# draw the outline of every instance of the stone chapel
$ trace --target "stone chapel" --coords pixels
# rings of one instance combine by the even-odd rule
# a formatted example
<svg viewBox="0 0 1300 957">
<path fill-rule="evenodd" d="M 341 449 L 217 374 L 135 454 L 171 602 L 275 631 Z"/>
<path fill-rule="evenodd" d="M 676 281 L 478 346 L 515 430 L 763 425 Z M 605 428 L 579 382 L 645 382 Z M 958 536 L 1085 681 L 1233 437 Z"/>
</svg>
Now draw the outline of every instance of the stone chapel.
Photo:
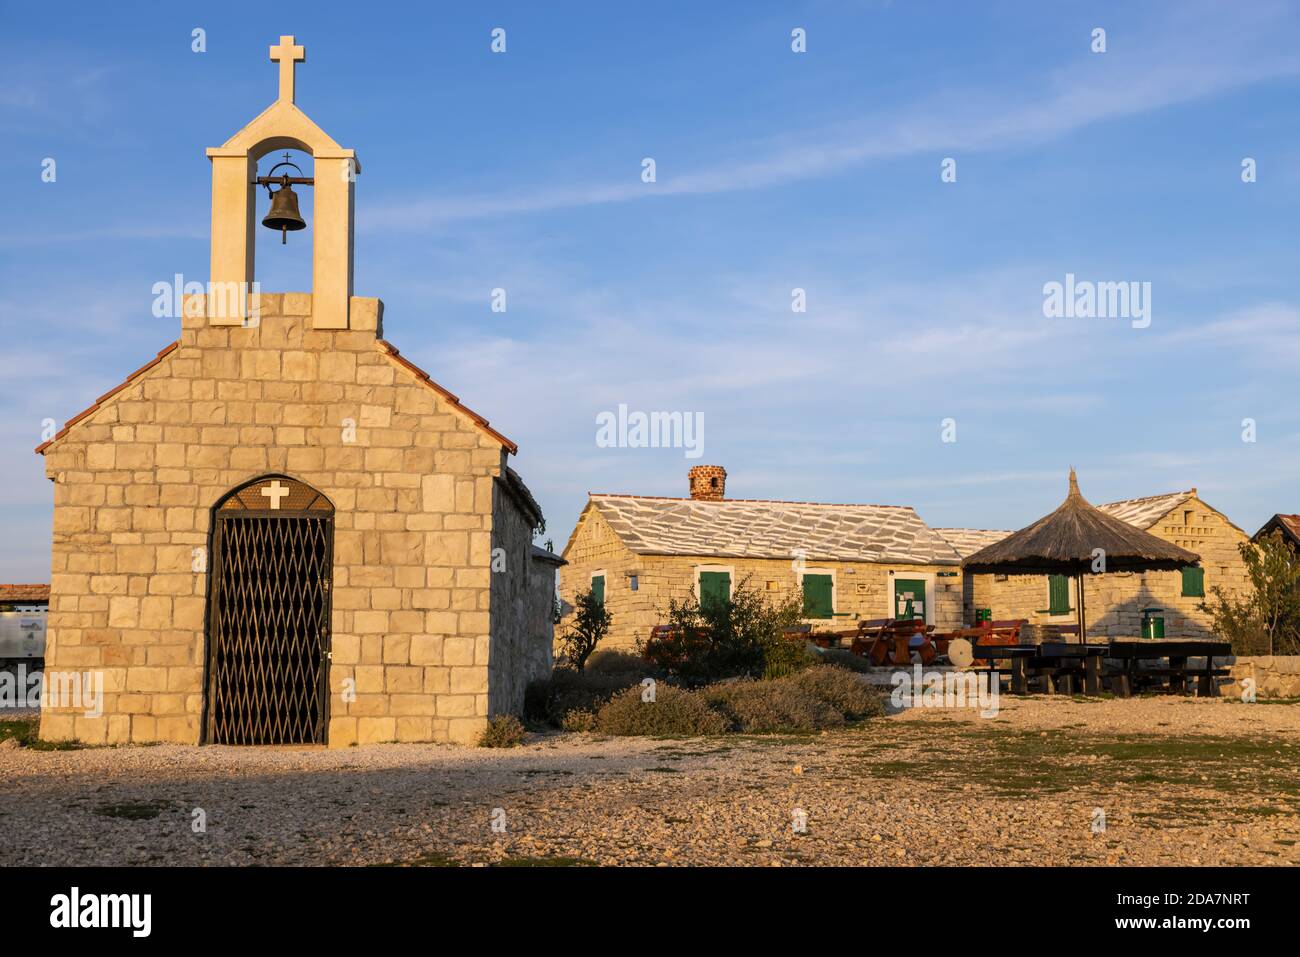
<svg viewBox="0 0 1300 957">
<path fill-rule="evenodd" d="M 327 744 L 332 747 L 387 741 L 473 743 L 492 715 L 520 710 L 527 681 L 550 673 L 556 556 L 531 544 L 543 515 L 524 483 L 507 463 L 517 446 L 386 342 L 382 301 L 353 296 L 353 192 L 361 164 L 294 105 L 295 68 L 306 52 L 287 35 L 269 50 L 280 71 L 278 99 L 223 145 L 206 151 L 212 166 L 211 279 L 205 293 L 183 296 L 179 337 L 37 448 L 54 488 L 52 567 L 46 676 L 78 672 L 103 689 L 102 713 L 63 703 L 42 708 L 41 737 L 95 743 Z M 313 291 L 262 294 L 253 280 L 259 189 L 314 189 Z M 312 157 L 311 177 L 259 172 L 259 160 L 293 149 Z M 272 215 L 292 196 L 275 200 Z"/>
</svg>

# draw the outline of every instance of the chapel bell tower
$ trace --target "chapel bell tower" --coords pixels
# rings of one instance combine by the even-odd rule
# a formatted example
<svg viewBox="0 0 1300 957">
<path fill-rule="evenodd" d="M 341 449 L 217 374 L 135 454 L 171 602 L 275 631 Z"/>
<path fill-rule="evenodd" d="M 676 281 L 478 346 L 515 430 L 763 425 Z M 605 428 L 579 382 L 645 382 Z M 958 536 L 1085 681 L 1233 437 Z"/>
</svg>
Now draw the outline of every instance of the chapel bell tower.
<svg viewBox="0 0 1300 957">
<path fill-rule="evenodd" d="M 288 194 L 275 193 L 270 226 L 283 232 L 296 228 L 291 213 L 298 212 L 292 184 L 314 188 L 314 225 L 312 329 L 348 329 L 353 279 L 353 209 L 355 176 L 362 171 L 354 150 L 342 148 L 295 105 L 295 64 L 306 60 L 305 49 L 291 36 L 281 36 L 278 45 L 270 47 L 270 59 L 279 64 L 279 94 L 277 100 L 224 144 L 206 151 L 212 165 L 212 212 L 210 285 L 206 299 L 208 323 L 215 326 L 242 325 L 249 313 L 248 292 L 254 279 L 254 251 L 258 223 L 255 216 L 257 190 L 277 185 Z M 314 177 L 288 177 L 288 173 L 258 178 L 257 161 L 269 152 L 298 149 L 314 157 Z M 264 243 L 273 234 L 261 233 Z"/>
</svg>

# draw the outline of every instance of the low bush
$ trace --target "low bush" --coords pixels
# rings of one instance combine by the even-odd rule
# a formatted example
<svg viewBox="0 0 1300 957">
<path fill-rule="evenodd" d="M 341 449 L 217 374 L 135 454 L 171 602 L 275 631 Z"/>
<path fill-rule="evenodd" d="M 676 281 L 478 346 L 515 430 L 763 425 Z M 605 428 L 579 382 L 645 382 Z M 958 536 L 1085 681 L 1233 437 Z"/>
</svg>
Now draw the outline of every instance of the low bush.
<svg viewBox="0 0 1300 957">
<path fill-rule="evenodd" d="M 731 730 L 743 733 L 789 733 L 810 732 L 842 727 L 846 717 L 831 704 L 793 681 L 793 677 L 759 681 L 748 680 L 710 686 L 700 690 L 710 707 L 726 717 Z"/>
<path fill-rule="evenodd" d="M 511 748 L 520 745 L 523 741 L 525 733 L 524 726 L 516 716 L 507 714 L 496 716 L 490 719 L 479 739 L 478 746 L 488 748 Z"/>
<path fill-rule="evenodd" d="M 817 653 L 821 663 L 834 666 L 854 672 L 864 673 L 872 670 L 873 666 L 869 658 L 863 655 L 855 654 L 845 648 L 830 648 L 821 650 Z"/>
<path fill-rule="evenodd" d="M 618 693 L 640 682 L 642 676 L 634 672 L 603 673 L 587 671 L 580 673 L 570 668 L 560 667 L 554 670 L 550 678 L 530 683 L 525 692 L 525 714 L 529 719 L 545 723 L 553 727 L 564 727 L 567 716 L 574 711 L 594 712 Z"/>
<path fill-rule="evenodd" d="M 877 717 L 885 714 L 884 697 L 880 691 L 867 684 L 853 672 L 831 665 L 822 665 L 801 672 L 786 680 L 801 691 L 814 696 L 832 706 L 843 715 L 846 720 L 853 721 L 868 717 Z"/>
<path fill-rule="evenodd" d="M 764 665 L 763 678 L 770 679 L 785 677 L 820 664 L 822 660 L 817 648 L 802 640 L 793 640 L 782 637 L 765 644 L 763 657 Z"/>
<path fill-rule="evenodd" d="M 643 700 L 643 688 L 631 688 L 617 695 L 596 712 L 591 730 L 610 735 L 657 735 L 676 736 L 719 735 L 727 732 L 729 723 L 727 717 L 711 708 L 703 695 L 660 683 L 655 690 L 654 701 Z"/>
<path fill-rule="evenodd" d="M 563 718 L 561 724 L 563 730 L 571 732 L 589 732 L 594 729 L 595 715 L 592 711 L 583 709 L 572 709 Z"/>
<path fill-rule="evenodd" d="M 639 681 L 642 676 L 658 676 L 658 670 L 641 656 L 631 652 L 608 649 L 603 649 L 593 653 L 587 661 L 585 670 L 586 674 L 616 675 L 634 673 Z"/>
</svg>

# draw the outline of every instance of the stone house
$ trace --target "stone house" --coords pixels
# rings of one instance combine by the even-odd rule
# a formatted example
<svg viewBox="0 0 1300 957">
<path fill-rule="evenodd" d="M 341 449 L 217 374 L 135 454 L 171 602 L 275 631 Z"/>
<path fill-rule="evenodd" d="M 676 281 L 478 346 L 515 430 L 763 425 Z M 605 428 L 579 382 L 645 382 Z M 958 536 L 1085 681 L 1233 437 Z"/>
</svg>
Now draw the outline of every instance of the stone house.
<svg viewBox="0 0 1300 957">
<path fill-rule="evenodd" d="M 1252 541 L 1257 541 L 1274 531 L 1280 531 L 1284 541 L 1289 543 L 1293 549 L 1300 550 L 1300 515 L 1292 514 L 1274 514 L 1252 537 Z"/>
<path fill-rule="evenodd" d="M 179 337 L 39 447 L 55 495 L 47 673 L 81 672 L 101 684 L 102 714 L 71 705 L 42 709 L 41 736 L 87 742 L 272 743 L 471 742 L 494 714 L 519 710 L 527 680 L 550 672 L 556 557 L 531 545 L 542 511 L 507 461 L 517 447 L 384 340 L 382 302 L 352 295 L 352 190 L 359 164 L 293 104 L 293 64 L 304 56 L 288 36 L 270 54 L 281 61 L 280 98 L 210 157 L 213 165 L 212 282 L 204 294 L 184 296 Z M 315 272 L 312 293 L 261 294 L 252 280 L 257 158 L 285 148 L 312 154 L 315 180 Z"/>
<path fill-rule="evenodd" d="M 1201 566 L 1178 571 L 1114 572 L 1086 577 L 1085 606 L 1088 610 L 1088 633 L 1091 638 L 1140 636 L 1144 608 L 1157 608 L 1167 637 L 1211 637 L 1210 620 L 1198 607 L 1214 586 L 1236 594 L 1247 588 L 1246 572 L 1237 547 L 1248 537 L 1224 515 L 1202 501 L 1195 489 L 1098 505 L 1100 510 L 1201 556 Z M 989 609 L 993 620 L 1026 618 L 1033 625 L 1074 625 L 1077 621 L 1077 581 L 1065 576 L 1031 576 L 968 574 L 963 579 L 963 618 L 974 623 L 978 609 Z M 937 529 L 963 557 L 1006 536 L 1009 532 L 975 529 Z"/>
<path fill-rule="evenodd" d="M 726 597 L 744 579 L 775 601 L 798 597 L 804 604 L 805 620 L 821 627 L 851 628 L 858 620 L 917 615 L 945 630 L 961 623 L 961 582 L 958 553 L 909 507 L 726 499 L 726 471 L 719 466 L 698 466 L 690 469 L 688 499 L 592 493 L 561 556 L 569 563 L 561 571 L 561 597 L 571 607 L 577 594 L 591 588 L 604 602 L 612 617 L 611 632 L 601 647 L 631 649 L 664 619 L 671 599 Z"/>
</svg>

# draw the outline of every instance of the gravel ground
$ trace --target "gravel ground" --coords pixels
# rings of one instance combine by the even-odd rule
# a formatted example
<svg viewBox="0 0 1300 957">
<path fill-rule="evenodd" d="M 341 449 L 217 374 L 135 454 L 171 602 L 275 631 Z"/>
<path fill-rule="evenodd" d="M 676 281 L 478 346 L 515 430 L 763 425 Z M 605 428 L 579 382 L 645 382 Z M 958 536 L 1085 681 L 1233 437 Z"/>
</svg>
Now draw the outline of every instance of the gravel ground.
<svg viewBox="0 0 1300 957">
<path fill-rule="evenodd" d="M 2 865 L 592 863 L 653 865 L 930 864 L 1300 864 L 1300 706 L 1173 698 L 1106 700 L 1004 697 L 998 718 L 984 720 L 968 710 L 914 709 L 852 729 L 808 737 L 736 737 L 686 740 L 600 739 L 573 734 L 533 735 L 524 747 L 506 751 L 425 745 L 389 745 L 338 750 L 163 746 L 59 751 L 0 748 L 0 861 Z M 192 830 L 195 808 L 206 814 L 206 833 Z M 1097 808 L 1105 814 L 1105 831 L 1093 832 Z M 806 832 L 795 833 L 799 810 L 806 814 Z"/>
</svg>

